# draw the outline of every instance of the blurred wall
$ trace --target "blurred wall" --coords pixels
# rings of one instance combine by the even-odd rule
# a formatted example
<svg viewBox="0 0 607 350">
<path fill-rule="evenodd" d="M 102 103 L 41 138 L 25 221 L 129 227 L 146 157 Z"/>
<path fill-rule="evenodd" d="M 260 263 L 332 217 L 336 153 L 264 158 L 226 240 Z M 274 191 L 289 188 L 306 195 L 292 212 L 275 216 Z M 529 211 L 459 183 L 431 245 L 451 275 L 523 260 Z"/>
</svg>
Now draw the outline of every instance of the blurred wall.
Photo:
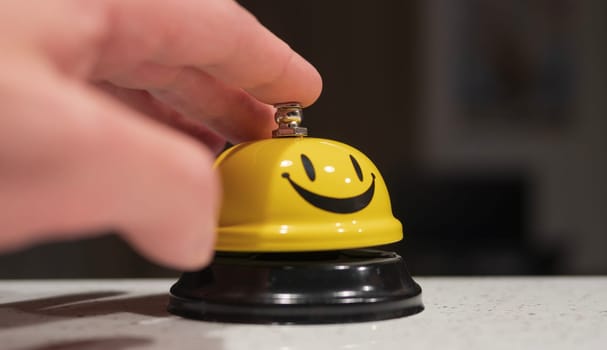
<svg viewBox="0 0 607 350">
<path fill-rule="evenodd" d="M 607 73 L 605 35 L 607 31 L 607 7 L 604 1 L 466 1 L 457 3 L 443 0 L 425 1 L 422 12 L 424 20 L 419 32 L 426 37 L 423 112 L 420 116 L 419 140 L 423 143 L 419 148 L 425 167 L 434 172 L 468 174 L 483 172 L 524 174 L 529 186 L 526 227 L 532 240 L 540 247 L 559 247 L 560 255 L 555 269 L 564 273 L 605 273 L 607 269 L 607 182 L 607 121 L 606 117 Z M 473 63 L 474 67 L 459 64 L 463 58 Z"/>
<path fill-rule="evenodd" d="M 405 241 L 390 247 L 402 253 L 414 274 L 510 274 L 607 273 L 607 255 L 602 252 L 607 246 L 607 132 L 606 117 L 606 4 L 598 1 L 490 1 L 470 0 L 455 2 L 444 0 L 410 1 L 245 1 L 240 1 L 263 23 L 319 68 L 324 80 L 324 91 L 317 104 L 305 110 L 305 124 L 313 136 L 330 138 L 350 143 L 370 156 L 382 171 L 391 192 L 395 215 L 405 223 Z M 112 237 L 76 242 L 45 245 L 22 252 L 0 256 L 0 277 L 173 276 L 177 272 L 163 269 L 143 261 L 118 239 Z"/>
</svg>

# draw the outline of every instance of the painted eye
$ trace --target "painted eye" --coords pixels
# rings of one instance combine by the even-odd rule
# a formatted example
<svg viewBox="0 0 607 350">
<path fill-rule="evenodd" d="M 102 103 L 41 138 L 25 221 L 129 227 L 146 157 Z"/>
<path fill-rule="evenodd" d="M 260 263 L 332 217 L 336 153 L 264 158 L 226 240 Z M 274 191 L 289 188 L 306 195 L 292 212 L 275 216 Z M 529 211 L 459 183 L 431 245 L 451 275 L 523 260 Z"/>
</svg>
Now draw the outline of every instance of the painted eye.
<svg viewBox="0 0 607 350">
<path fill-rule="evenodd" d="M 357 175 L 357 176 L 360 181 L 363 181 L 363 174 L 360 166 L 357 160 L 351 155 L 350 154 L 350 159 Z"/>
<path fill-rule="evenodd" d="M 315 170 L 313 165 L 311 161 L 305 154 L 301 154 L 301 161 L 308 177 L 311 181 L 315 181 Z"/>
</svg>

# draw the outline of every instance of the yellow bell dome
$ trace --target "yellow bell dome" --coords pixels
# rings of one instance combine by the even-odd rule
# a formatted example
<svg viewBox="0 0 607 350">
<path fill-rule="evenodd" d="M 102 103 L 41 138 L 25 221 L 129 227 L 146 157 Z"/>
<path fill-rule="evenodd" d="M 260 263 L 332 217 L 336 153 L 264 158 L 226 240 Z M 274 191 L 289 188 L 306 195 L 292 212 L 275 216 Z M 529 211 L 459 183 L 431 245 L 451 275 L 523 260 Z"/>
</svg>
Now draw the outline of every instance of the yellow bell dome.
<svg viewBox="0 0 607 350">
<path fill-rule="evenodd" d="M 402 225 L 393 215 L 388 192 L 383 179 L 375 165 L 361 152 L 343 143 L 324 139 L 304 137 L 286 137 L 240 144 L 227 150 L 217 159 L 215 167 L 220 172 L 224 191 L 218 231 L 216 250 L 231 252 L 297 252 L 331 250 L 367 247 L 395 242 L 402 239 Z"/>
</svg>

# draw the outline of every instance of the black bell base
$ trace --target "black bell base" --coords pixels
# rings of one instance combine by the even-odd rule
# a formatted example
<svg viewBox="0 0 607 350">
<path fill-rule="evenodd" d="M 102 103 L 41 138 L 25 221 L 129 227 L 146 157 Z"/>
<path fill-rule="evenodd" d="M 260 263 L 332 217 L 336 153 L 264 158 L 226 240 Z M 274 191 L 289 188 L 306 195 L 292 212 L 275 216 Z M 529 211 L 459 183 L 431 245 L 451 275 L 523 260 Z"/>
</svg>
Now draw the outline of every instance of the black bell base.
<svg viewBox="0 0 607 350">
<path fill-rule="evenodd" d="M 422 312 L 421 288 L 410 276 L 402 258 L 395 253 L 368 249 L 305 253 L 218 253 L 209 267 L 197 272 L 184 273 L 176 284 L 172 286 L 168 311 L 179 316 L 208 321 L 267 324 L 317 324 L 371 321 L 402 317 Z"/>
</svg>

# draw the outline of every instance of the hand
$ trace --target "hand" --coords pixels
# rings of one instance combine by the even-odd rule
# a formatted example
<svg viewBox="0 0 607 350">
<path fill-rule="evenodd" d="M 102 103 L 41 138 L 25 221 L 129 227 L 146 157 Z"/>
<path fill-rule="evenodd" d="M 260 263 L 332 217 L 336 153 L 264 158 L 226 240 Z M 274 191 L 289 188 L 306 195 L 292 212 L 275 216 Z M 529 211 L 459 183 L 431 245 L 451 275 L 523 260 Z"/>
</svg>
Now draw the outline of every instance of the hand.
<svg viewBox="0 0 607 350">
<path fill-rule="evenodd" d="M 225 140 L 236 142 L 267 137 L 274 127 L 272 103 L 297 101 L 307 106 L 315 101 L 321 91 L 321 78 L 313 67 L 257 22 L 255 18 L 234 2 L 226 0 L 106 0 L 4 0 L 0 6 L 0 229 L 0 249 L 7 250 L 46 240 L 69 239 L 106 229 L 118 230 L 142 254 L 159 263 L 182 269 L 195 269 L 208 262 L 212 252 L 220 193 L 219 182 L 211 167 L 215 153 L 222 148 Z"/>
</svg>

